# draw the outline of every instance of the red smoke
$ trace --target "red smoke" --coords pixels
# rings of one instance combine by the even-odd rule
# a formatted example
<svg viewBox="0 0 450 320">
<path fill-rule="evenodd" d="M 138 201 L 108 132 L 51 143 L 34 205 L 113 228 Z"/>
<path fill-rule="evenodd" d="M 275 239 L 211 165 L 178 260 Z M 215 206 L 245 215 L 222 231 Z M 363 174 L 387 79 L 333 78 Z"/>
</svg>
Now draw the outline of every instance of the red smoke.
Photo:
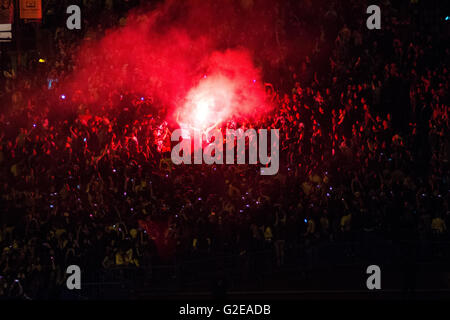
<svg viewBox="0 0 450 320">
<path fill-rule="evenodd" d="M 186 97 L 183 105 L 178 108 L 179 117 L 180 121 L 198 129 L 203 129 L 223 120 L 232 117 L 238 118 L 242 116 L 257 115 L 265 110 L 264 91 L 261 81 L 259 71 L 253 66 L 251 58 L 247 51 L 229 50 L 223 53 L 214 52 L 208 61 L 208 72 L 200 79 L 199 83 L 190 89 Z"/>
<path fill-rule="evenodd" d="M 198 121 L 205 125 L 230 116 L 254 115 L 266 109 L 264 105 L 264 91 L 259 70 L 254 63 L 255 52 L 269 60 L 276 56 L 276 49 L 267 45 L 267 41 L 272 41 L 275 24 L 273 17 L 273 5 L 268 1 L 261 1 L 257 4 L 250 0 L 240 1 L 168 1 L 151 11 L 136 10 L 127 17 L 127 25 L 110 30 L 99 40 L 87 40 L 80 48 L 75 60 L 74 72 L 69 77 L 67 94 L 78 92 L 77 99 L 81 101 L 108 108 L 114 107 L 114 103 L 109 100 L 112 94 L 119 94 L 129 91 L 152 97 L 160 107 L 169 111 L 167 115 L 172 116 L 178 113 L 183 120 L 193 123 Z M 201 111 L 206 110 L 207 118 Z"/>
</svg>

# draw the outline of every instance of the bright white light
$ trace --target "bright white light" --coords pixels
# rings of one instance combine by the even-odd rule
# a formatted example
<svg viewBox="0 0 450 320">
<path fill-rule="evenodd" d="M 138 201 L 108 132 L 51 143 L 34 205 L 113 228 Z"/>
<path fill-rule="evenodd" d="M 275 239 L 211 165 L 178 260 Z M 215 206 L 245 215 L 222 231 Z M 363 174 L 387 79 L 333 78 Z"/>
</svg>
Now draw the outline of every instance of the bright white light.
<svg viewBox="0 0 450 320">
<path fill-rule="evenodd" d="M 195 120 L 199 125 L 203 125 L 207 121 L 210 114 L 210 104 L 207 100 L 203 99 L 199 101 L 198 101 L 196 106 L 195 115 Z"/>
</svg>

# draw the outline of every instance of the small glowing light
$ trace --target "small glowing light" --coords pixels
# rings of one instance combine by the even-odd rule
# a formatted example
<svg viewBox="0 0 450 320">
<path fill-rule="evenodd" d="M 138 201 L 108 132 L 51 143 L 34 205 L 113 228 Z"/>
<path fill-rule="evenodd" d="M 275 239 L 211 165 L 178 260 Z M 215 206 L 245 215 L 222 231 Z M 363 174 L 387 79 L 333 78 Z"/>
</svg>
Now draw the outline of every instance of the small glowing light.
<svg viewBox="0 0 450 320">
<path fill-rule="evenodd" d="M 141 97 L 140 100 L 143 101 L 146 99 L 143 97 Z"/>
<path fill-rule="evenodd" d="M 304 219 L 304 222 L 307 223 L 307 219 Z"/>
<path fill-rule="evenodd" d="M 450 16 L 446 16 L 445 21 L 449 21 L 450 20 Z"/>
<path fill-rule="evenodd" d="M 256 79 L 255 80 L 254 78 L 253 83 L 256 83 Z"/>
<path fill-rule="evenodd" d="M 39 63 L 45 63 L 46 61 L 47 60 L 41 58 L 37 61 L 39 61 Z"/>
<path fill-rule="evenodd" d="M 207 77 L 206 73 L 204 76 L 203 74 L 203 78 L 206 79 Z"/>
<path fill-rule="evenodd" d="M 67 99 L 66 98 L 66 94 L 65 96 L 64 94 L 59 97 L 63 100 Z"/>
</svg>

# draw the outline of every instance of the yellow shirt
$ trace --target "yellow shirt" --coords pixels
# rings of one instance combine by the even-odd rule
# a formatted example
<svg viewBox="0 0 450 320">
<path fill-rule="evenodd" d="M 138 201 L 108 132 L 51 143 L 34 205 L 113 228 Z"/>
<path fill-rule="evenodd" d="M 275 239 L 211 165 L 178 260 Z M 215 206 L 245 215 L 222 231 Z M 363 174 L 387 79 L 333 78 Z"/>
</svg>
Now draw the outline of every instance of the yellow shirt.
<svg viewBox="0 0 450 320">
<path fill-rule="evenodd" d="M 343 216 L 341 219 L 341 230 L 344 231 L 348 231 L 350 230 L 351 214 L 350 214 Z"/>
<path fill-rule="evenodd" d="M 271 240 L 273 236 L 272 231 L 270 227 L 267 227 L 265 230 L 264 234 L 264 238 L 267 240 Z"/>
<path fill-rule="evenodd" d="M 311 191 L 312 185 L 307 182 L 305 182 L 302 184 L 302 188 L 305 194 L 308 195 L 309 195 L 310 191 Z"/>
<path fill-rule="evenodd" d="M 18 164 L 13 164 L 15 165 L 11 166 L 11 173 L 15 176 L 13 177 L 17 177 L 19 174 Z"/>
<path fill-rule="evenodd" d="M 432 222 L 431 227 L 433 231 L 437 232 L 438 234 L 442 234 L 446 229 L 445 221 L 443 219 L 439 218 L 435 218 L 431 220 L 433 221 Z"/>
<path fill-rule="evenodd" d="M 314 234 L 315 232 L 315 223 L 313 219 L 309 219 L 311 220 L 308 220 L 307 229 L 307 234 Z"/>
<path fill-rule="evenodd" d="M 60 238 L 61 235 L 67 231 L 64 229 L 57 229 L 55 233 L 56 238 Z"/>
<path fill-rule="evenodd" d="M 124 259 L 121 253 L 117 252 L 119 253 L 116 253 L 115 257 L 115 261 L 116 265 L 120 266 L 123 265 L 124 265 Z"/>
</svg>

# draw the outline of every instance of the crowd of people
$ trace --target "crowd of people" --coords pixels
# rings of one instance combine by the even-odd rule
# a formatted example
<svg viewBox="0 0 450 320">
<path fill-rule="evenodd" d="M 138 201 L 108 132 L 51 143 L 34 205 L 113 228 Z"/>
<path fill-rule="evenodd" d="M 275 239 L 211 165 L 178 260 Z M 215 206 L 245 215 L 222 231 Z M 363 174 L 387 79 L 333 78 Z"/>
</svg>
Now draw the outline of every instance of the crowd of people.
<svg viewBox="0 0 450 320">
<path fill-rule="evenodd" d="M 13 72 L 4 72 L 0 97 L 3 107 L 0 117 L 0 209 L 0 297 L 25 298 L 57 298 L 65 284 L 68 265 L 79 265 L 89 281 L 90 274 L 117 267 L 149 268 L 153 265 L 170 265 L 186 260 L 229 254 L 250 257 L 253 252 L 269 251 L 275 267 L 282 267 L 290 256 L 300 255 L 300 249 L 320 243 L 361 241 L 369 236 L 398 241 L 448 240 L 450 223 L 448 158 L 449 48 L 448 35 L 436 33 L 404 33 L 401 24 L 390 23 L 375 35 L 356 26 L 348 26 L 337 17 L 345 8 L 332 6 L 325 10 L 328 18 L 321 23 L 313 52 L 287 67 L 281 79 L 268 79 L 267 100 L 276 107 L 259 120 L 231 119 L 221 125 L 225 127 L 234 123 L 243 128 L 280 128 L 280 171 L 273 177 L 259 175 L 259 165 L 173 165 L 165 147 L 173 128 L 165 121 L 165 112 L 152 105 L 151 100 L 133 92 L 111 94 L 111 99 L 121 100 L 117 108 L 96 113 L 76 108 L 68 115 L 59 111 L 57 105 L 71 105 L 54 89 L 49 91 L 47 79 L 64 79 L 64 74 L 69 72 L 71 53 L 77 42 L 67 35 L 56 34 L 55 44 L 58 48 L 54 63 L 31 65 L 16 77 Z"/>
</svg>

